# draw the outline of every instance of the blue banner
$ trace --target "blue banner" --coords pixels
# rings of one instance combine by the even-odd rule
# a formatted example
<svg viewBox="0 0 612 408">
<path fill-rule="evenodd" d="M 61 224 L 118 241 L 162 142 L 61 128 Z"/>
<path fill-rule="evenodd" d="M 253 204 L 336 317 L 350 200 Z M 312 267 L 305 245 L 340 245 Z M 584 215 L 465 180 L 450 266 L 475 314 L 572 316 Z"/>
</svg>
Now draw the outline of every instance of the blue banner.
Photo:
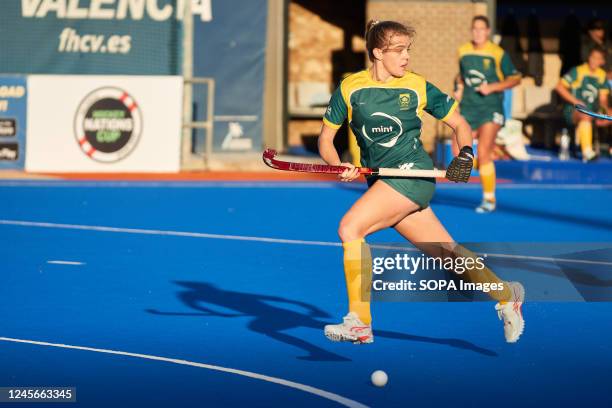
<svg viewBox="0 0 612 408">
<path fill-rule="evenodd" d="M 266 41 L 266 29 L 268 0 L 226 0 L 213 2 L 212 21 L 204 23 L 195 18 L 194 41 L 194 75 L 200 77 L 212 77 L 215 81 L 214 132 L 213 147 L 214 151 L 260 151 L 262 147 L 262 118 Z M 197 120 L 204 120 L 206 90 L 200 90 L 196 87 L 194 98 L 196 102 L 194 113 Z M 204 132 L 197 132 L 196 150 L 203 150 Z"/>
<path fill-rule="evenodd" d="M 27 99 L 27 83 L 25 77 L 13 76 L 0 76 L 0 169 L 23 169 L 25 160 L 26 121 Z"/>
<path fill-rule="evenodd" d="M 181 75 L 182 57 L 182 23 L 185 0 L 4 0 L 0 17 L 0 56 L 0 73 L 21 74 L 39 74 L 160 75 Z M 213 78 L 215 82 L 213 147 L 217 151 L 260 151 L 262 146 L 262 117 L 268 0 L 190 0 L 194 16 L 194 76 Z M 208 90 L 200 86 L 194 86 L 194 120 L 206 120 L 206 98 Z M 195 131 L 195 152 L 202 152 L 204 145 L 204 131 Z"/>
</svg>

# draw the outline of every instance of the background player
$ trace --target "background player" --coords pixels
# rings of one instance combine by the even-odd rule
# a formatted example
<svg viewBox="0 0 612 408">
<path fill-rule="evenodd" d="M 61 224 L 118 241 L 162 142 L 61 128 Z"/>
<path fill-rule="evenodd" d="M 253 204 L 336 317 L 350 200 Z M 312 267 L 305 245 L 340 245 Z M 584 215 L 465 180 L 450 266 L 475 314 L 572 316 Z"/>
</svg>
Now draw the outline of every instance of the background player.
<svg viewBox="0 0 612 408">
<path fill-rule="evenodd" d="M 560 80 L 555 89 L 567 103 L 564 108 L 565 121 L 571 126 L 576 126 L 576 138 L 581 147 L 583 161 L 588 162 L 593 160 L 598 156 L 592 148 L 593 130 L 593 118 L 575 110 L 573 106 L 577 104 L 584 105 L 591 111 L 597 112 L 601 106 L 610 112 L 608 105 L 609 83 L 606 79 L 606 73 L 602 68 L 605 63 L 605 50 L 595 45 L 591 50 L 585 63 L 571 69 Z M 602 125 L 610 124 L 604 121 L 600 121 Z"/>
<path fill-rule="evenodd" d="M 496 206 L 495 189 L 496 180 L 495 169 L 492 155 L 494 150 L 497 133 L 503 125 L 505 120 L 503 110 L 503 91 L 520 84 L 520 75 L 516 70 L 507 53 L 500 47 L 489 40 L 490 34 L 490 27 L 489 20 L 484 16 L 473 17 L 471 30 L 472 40 L 459 48 L 459 59 L 460 73 L 455 98 L 461 101 L 460 106 L 461 113 L 474 131 L 474 137 L 478 139 L 477 161 L 483 187 L 483 201 L 475 210 L 480 213 L 495 211 Z M 454 146 L 456 152 L 458 147 Z"/>
</svg>

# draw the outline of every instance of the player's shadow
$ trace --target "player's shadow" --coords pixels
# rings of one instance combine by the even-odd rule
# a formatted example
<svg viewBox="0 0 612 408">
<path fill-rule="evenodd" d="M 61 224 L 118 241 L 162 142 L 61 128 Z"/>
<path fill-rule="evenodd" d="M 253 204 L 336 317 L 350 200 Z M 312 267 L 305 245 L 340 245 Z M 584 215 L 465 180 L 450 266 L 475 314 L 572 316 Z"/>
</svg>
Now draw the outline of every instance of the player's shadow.
<svg viewBox="0 0 612 408">
<path fill-rule="evenodd" d="M 213 316 L 230 318 L 235 317 L 253 317 L 247 327 L 253 331 L 301 349 L 309 354 L 297 358 L 314 361 L 352 361 L 347 358 L 325 350 L 302 339 L 285 333 L 285 331 L 301 327 L 312 328 L 320 332 L 325 325 L 333 322 L 321 320 L 331 317 L 328 313 L 308 303 L 269 295 L 240 292 L 220 289 L 210 283 L 200 282 L 175 281 L 182 289 L 177 293 L 177 297 L 187 306 L 196 312 L 171 312 L 146 309 L 148 313 L 167 316 Z M 426 337 L 382 330 L 376 330 L 374 336 L 444 345 L 471 351 L 488 356 L 498 356 L 495 352 L 485 349 L 463 340 Z M 277 304 L 282 304 L 300 307 L 305 312 L 299 312 L 280 307 Z M 222 308 L 229 312 L 221 312 L 210 307 Z"/>
<path fill-rule="evenodd" d="M 185 305 L 196 312 L 187 313 L 177 312 L 163 312 L 147 308 L 147 312 L 158 315 L 175 316 L 197 316 L 238 317 L 253 317 L 247 327 L 253 331 L 301 349 L 308 353 L 299 359 L 318 361 L 350 361 L 349 359 L 323 349 L 304 340 L 283 332 L 298 327 L 315 327 L 319 329 L 326 323 L 317 319 L 330 317 L 327 313 L 307 303 L 268 295 L 247 293 L 220 289 L 210 283 L 198 282 L 176 281 L 175 283 L 183 288 L 176 295 Z M 277 304 L 283 304 L 297 306 L 305 311 L 302 313 L 277 306 Z M 230 312 L 221 312 L 210 307 L 221 308 Z"/>
</svg>

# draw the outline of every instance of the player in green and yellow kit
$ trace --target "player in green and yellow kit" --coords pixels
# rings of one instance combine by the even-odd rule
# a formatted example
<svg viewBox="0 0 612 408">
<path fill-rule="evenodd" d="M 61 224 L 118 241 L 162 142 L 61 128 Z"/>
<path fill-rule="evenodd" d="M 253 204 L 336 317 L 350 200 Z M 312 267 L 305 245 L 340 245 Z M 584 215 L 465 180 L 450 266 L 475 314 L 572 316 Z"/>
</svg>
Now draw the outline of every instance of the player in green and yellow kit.
<svg viewBox="0 0 612 408">
<path fill-rule="evenodd" d="M 503 108 L 503 91 L 520 84 L 520 75 L 516 70 L 507 53 L 500 47 L 489 40 L 490 28 L 488 19 L 484 16 L 475 16 L 472 21 L 472 41 L 462 45 L 459 49 L 459 58 L 460 74 L 455 97 L 460 100 L 460 111 L 475 133 L 473 137 L 478 138 L 478 148 L 477 161 L 483 187 L 483 203 L 475 210 L 480 213 L 495 211 L 496 206 L 495 193 L 496 176 L 492 156 L 495 145 L 495 139 L 505 120 Z"/>
<path fill-rule="evenodd" d="M 328 164 L 348 167 L 339 177 L 344 181 L 352 181 L 358 177 L 358 170 L 350 163 L 342 163 L 334 146 L 333 139 L 342 123 L 347 120 L 360 148 L 361 165 L 368 167 L 433 169 L 433 163 L 425 151 L 420 139 L 423 116 L 425 112 L 442 121 L 454 130 L 460 152 L 447 169 L 447 178 L 453 181 L 467 182 L 473 163 L 471 128 L 457 111 L 457 102 L 420 76 L 407 70 L 409 56 L 414 30 L 399 23 L 391 21 L 370 21 L 366 34 L 366 47 L 372 64 L 371 68 L 354 74 L 344 79 L 333 95 L 324 117 L 319 142 L 320 155 Z M 403 236 L 428 254 L 435 251 L 456 256 L 474 256 L 455 243 L 429 206 L 435 187 L 435 179 L 375 177 L 368 178 L 368 190 L 354 204 L 340 222 L 338 233 L 343 243 L 345 276 L 349 301 L 349 312 L 342 323 L 325 326 L 325 335 L 332 341 L 350 341 L 356 343 L 371 343 L 373 339 L 368 292 L 372 274 L 372 263 L 369 247 L 365 242 L 365 236 L 385 228 L 393 227 Z M 489 292 L 490 296 L 499 301 L 496 307 L 504 323 L 506 341 L 515 342 L 523 331 L 524 323 L 520 308 L 524 298 L 524 289 L 517 282 L 502 282 L 490 269 L 466 271 L 464 276 L 472 281 L 502 284 L 502 290 Z"/>
<path fill-rule="evenodd" d="M 593 117 L 574 110 L 574 105 L 584 105 L 591 111 L 597 112 L 601 106 L 609 112 L 608 99 L 610 90 L 609 83 L 606 79 L 606 72 L 601 68 L 605 63 L 605 50 L 595 46 L 590 51 L 586 62 L 569 70 L 561 79 L 555 89 L 567 103 L 564 108 L 564 115 L 568 125 L 576 125 L 576 135 L 581 147 L 583 161 L 587 162 L 595 159 L 597 155 L 592 149 L 592 129 Z M 604 120 L 600 125 L 609 125 Z"/>
</svg>

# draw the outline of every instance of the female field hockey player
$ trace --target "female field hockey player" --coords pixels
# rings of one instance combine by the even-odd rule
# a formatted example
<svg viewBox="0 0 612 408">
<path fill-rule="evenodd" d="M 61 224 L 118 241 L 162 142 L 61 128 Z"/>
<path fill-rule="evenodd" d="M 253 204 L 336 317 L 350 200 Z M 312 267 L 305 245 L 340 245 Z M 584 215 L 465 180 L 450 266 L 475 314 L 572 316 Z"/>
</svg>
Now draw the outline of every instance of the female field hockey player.
<svg viewBox="0 0 612 408">
<path fill-rule="evenodd" d="M 409 51 L 415 33 L 414 29 L 393 21 L 369 21 L 365 37 L 371 67 L 345 78 L 332 96 L 323 120 L 323 124 L 318 143 L 321 156 L 329 165 L 341 165 L 348 168 L 339 176 L 343 182 L 358 178 L 358 170 L 350 163 L 342 163 L 333 144 L 338 127 L 346 120 L 356 136 L 361 152 L 361 165 L 368 167 L 381 167 L 433 169 L 433 165 L 420 140 L 422 114 L 426 112 L 445 123 L 455 131 L 457 142 L 461 147 L 459 154 L 448 167 L 447 176 L 451 181 L 467 182 L 473 163 L 471 128 L 456 110 L 457 103 L 421 76 L 408 71 Z M 324 333 L 331 341 L 350 341 L 356 343 L 371 343 L 373 339 L 369 295 L 372 267 L 370 250 L 364 239 L 367 235 L 388 227 L 393 227 L 404 237 L 422 249 L 425 243 L 442 243 L 441 247 L 455 253 L 461 251 L 429 206 L 435 187 L 435 179 L 403 178 L 389 178 L 372 176 L 367 179 L 369 188 L 353 205 L 341 220 L 338 231 L 344 249 L 344 266 L 349 303 L 349 311 L 342 323 L 325 327 Z M 520 309 L 525 295 L 521 284 L 502 282 L 486 267 L 483 271 L 466 271 L 467 278 L 478 282 L 503 283 L 503 290 L 488 292 L 499 302 L 496 306 L 500 319 L 504 319 L 504 330 L 507 342 L 515 342 L 523 331 L 524 322 Z"/>
<path fill-rule="evenodd" d="M 567 103 L 564 107 L 564 116 L 568 125 L 576 127 L 576 137 L 581 147 L 583 162 L 589 162 L 596 159 L 597 155 L 592 147 L 593 131 L 593 118 L 574 109 L 574 105 L 585 105 L 589 110 L 597 112 L 600 107 L 610 112 L 608 105 L 609 83 L 606 79 L 606 72 L 602 68 L 605 63 L 605 50 L 598 46 L 591 48 L 586 62 L 569 70 L 569 72 L 561 78 L 555 89 Z M 602 121 L 601 125 L 608 125 Z"/>
<path fill-rule="evenodd" d="M 474 131 L 473 137 L 478 138 L 478 149 L 477 160 L 483 188 L 483 202 L 475 209 L 479 214 L 494 211 L 496 207 L 495 190 L 496 179 L 494 162 L 492 156 L 494 150 L 496 137 L 505 120 L 503 112 L 503 91 L 519 84 L 521 79 L 510 59 L 503 49 L 489 40 L 490 32 L 489 20 L 484 16 L 475 16 L 472 21 L 471 33 L 472 40 L 458 48 L 460 72 L 455 98 L 460 100 L 460 108 L 461 114 L 467 121 Z"/>
</svg>

